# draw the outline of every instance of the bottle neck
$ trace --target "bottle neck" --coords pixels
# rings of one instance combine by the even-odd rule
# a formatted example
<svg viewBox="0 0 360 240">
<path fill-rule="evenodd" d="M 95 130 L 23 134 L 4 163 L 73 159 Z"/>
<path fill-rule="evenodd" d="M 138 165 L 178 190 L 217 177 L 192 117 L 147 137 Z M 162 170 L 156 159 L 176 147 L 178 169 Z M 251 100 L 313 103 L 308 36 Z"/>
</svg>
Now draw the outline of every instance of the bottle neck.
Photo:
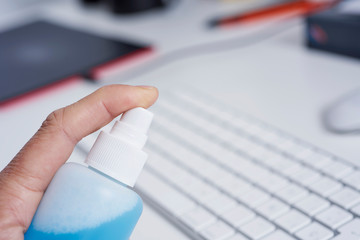
<svg viewBox="0 0 360 240">
<path fill-rule="evenodd" d="M 131 187 L 125 184 L 110 176 L 98 170 L 97 169 L 90 166 L 88 166 L 88 169 L 93 171 L 102 176 L 118 184 L 122 185 L 122 186 L 127 188 L 132 189 Z"/>
<path fill-rule="evenodd" d="M 85 163 L 103 173 L 129 186 L 133 187 L 145 163 L 147 156 L 145 152 L 131 144 L 108 133 L 101 131 L 98 137 L 86 158 Z"/>
</svg>

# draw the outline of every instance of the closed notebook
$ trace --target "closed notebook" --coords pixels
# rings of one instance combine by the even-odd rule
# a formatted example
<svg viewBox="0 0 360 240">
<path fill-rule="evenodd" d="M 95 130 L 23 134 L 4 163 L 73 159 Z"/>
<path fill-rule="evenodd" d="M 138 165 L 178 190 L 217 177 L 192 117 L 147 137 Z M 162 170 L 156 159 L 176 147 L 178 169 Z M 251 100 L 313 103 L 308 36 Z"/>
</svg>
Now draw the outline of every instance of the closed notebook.
<svg viewBox="0 0 360 240">
<path fill-rule="evenodd" d="M 99 36 L 52 23 L 43 21 L 37 21 L 0 33 L 0 103 L 6 102 L 17 97 L 41 88 L 58 82 L 69 77 L 74 76 L 89 75 L 92 69 L 100 65 L 144 51 L 151 49 L 145 44 L 132 43 L 127 41 L 110 39 Z"/>
</svg>

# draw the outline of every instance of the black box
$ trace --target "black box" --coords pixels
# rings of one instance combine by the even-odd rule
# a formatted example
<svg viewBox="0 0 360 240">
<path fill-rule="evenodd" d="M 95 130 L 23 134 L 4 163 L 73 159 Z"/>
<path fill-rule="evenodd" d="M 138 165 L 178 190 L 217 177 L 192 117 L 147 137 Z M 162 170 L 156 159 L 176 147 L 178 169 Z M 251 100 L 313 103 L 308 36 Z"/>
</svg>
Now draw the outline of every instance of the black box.
<svg viewBox="0 0 360 240">
<path fill-rule="evenodd" d="M 360 58 L 360 13 L 355 11 L 345 11 L 342 5 L 340 5 L 332 9 L 310 16 L 306 20 L 306 31 L 307 45 L 311 48 L 323 50 L 353 57 Z"/>
</svg>

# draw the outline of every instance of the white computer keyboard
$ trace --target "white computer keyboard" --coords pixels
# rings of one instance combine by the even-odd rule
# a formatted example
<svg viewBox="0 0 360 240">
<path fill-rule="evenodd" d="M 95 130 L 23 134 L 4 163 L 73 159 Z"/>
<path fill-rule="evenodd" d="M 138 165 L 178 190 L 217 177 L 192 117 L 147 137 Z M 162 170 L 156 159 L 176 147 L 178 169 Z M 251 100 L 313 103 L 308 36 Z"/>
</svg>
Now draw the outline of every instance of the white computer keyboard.
<svg viewBox="0 0 360 240">
<path fill-rule="evenodd" d="M 155 208 L 194 239 L 225 240 L 255 239 L 274 240 L 296 239 L 317 240 L 329 239 L 344 240 L 360 239 L 360 172 L 359 167 L 288 135 L 251 117 L 229 110 L 225 106 L 208 96 L 196 94 L 187 95 L 176 93 L 163 94 L 155 109 L 155 116 L 146 150 L 149 154 L 149 158 L 136 186 L 141 195 Z"/>
</svg>

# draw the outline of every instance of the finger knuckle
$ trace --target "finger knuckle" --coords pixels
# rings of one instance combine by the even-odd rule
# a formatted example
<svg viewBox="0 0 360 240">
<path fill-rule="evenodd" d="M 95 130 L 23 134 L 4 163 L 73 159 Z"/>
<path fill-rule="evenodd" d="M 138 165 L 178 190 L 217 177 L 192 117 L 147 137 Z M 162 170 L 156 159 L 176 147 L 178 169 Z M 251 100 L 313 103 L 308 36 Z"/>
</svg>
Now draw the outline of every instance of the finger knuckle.
<svg viewBox="0 0 360 240">
<path fill-rule="evenodd" d="M 57 110 L 56 110 L 50 113 L 45 120 L 42 125 L 42 127 L 46 128 L 53 127 L 59 129 L 60 129 L 64 126 L 63 125 L 64 109 L 62 108 Z"/>
</svg>

